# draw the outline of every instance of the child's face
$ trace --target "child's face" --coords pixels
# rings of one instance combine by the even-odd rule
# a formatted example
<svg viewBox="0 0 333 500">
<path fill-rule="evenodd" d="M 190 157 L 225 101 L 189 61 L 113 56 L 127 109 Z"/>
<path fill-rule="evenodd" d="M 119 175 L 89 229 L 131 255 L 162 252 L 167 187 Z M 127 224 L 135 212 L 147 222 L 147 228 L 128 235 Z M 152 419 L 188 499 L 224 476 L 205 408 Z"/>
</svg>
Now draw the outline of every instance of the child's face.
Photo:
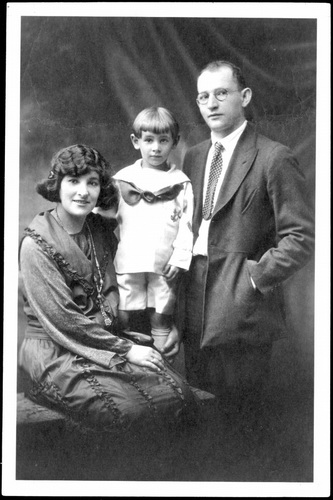
<svg viewBox="0 0 333 500">
<path fill-rule="evenodd" d="M 133 134 L 130 136 L 135 149 L 140 150 L 141 152 L 143 162 L 142 163 L 143 167 L 159 169 L 164 167 L 170 153 L 176 146 L 170 132 L 166 132 L 158 134 L 148 131 L 142 131 L 142 135 L 139 139 Z"/>
</svg>

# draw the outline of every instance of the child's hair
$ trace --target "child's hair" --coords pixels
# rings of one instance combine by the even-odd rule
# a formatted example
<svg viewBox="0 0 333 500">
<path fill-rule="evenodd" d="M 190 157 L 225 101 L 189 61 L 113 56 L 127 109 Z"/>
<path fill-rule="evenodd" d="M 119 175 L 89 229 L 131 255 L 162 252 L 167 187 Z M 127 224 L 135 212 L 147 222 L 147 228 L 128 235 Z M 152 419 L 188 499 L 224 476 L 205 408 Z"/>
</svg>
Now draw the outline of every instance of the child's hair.
<svg viewBox="0 0 333 500">
<path fill-rule="evenodd" d="M 51 170 L 48 177 L 37 184 L 36 189 L 39 194 L 49 201 L 54 202 L 60 202 L 60 186 L 63 178 L 67 175 L 78 177 L 91 172 L 95 172 L 99 174 L 101 190 L 96 205 L 106 210 L 116 205 L 118 199 L 117 190 L 112 179 L 112 172 L 109 164 L 99 152 L 94 148 L 79 144 L 76 144 L 62 149 L 53 155 L 51 162 Z"/>
<path fill-rule="evenodd" d="M 177 144 L 179 137 L 179 125 L 172 113 L 164 107 L 151 107 L 143 110 L 138 114 L 134 121 L 132 128 L 134 134 L 137 138 L 141 138 L 143 131 L 148 131 L 157 134 L 168 132 L 171 134 L 174 144 Z"/>
</svg>

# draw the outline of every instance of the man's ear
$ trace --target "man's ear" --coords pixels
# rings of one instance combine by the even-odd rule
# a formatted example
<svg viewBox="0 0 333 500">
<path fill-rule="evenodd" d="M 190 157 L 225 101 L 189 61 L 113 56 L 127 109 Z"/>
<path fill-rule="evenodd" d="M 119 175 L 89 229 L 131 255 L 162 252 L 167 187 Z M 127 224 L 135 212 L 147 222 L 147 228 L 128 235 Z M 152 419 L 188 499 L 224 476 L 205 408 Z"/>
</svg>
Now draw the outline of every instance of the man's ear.
<svg viewBox="0 0 333 500">
<path fill-rule="evenodd" d="M 139 150 L 140 148 L 138 141 L 138 138 L 133 134 L 131 134 L 130 137 L 133 145 L 136 150 Z"/>
<path fill-rule="evenodd" d="M 251 100 L 252 96 L 252 90 L 248 87 L 242 90 L 242 107 L 247 107 Z"/>
</svg>

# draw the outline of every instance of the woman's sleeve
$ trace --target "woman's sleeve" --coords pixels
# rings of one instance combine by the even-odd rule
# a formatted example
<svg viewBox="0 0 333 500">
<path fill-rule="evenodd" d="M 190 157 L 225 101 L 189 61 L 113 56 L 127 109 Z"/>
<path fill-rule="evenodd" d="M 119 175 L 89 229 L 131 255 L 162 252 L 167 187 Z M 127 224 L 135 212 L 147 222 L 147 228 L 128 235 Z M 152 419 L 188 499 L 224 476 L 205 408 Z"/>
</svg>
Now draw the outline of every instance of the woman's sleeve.
<svg viewBox="0 0 333 500">
<path fill-rule="evenodd" d="M 85 316 L 73 300 L 71 291 L 57 266 L 30 237 L 25 237 L 22 244 L 20 258 L 21 270 L 26 297 L 33 312 L 46 333 L 57 343 L 67 349 L 82 356 L 86 355 L 86 347 L 108 351 L 122 355 L 127 353 L 133 344 L 127 340 L 123 340 L 103 329 L 101 325 Z"/>
</svg>

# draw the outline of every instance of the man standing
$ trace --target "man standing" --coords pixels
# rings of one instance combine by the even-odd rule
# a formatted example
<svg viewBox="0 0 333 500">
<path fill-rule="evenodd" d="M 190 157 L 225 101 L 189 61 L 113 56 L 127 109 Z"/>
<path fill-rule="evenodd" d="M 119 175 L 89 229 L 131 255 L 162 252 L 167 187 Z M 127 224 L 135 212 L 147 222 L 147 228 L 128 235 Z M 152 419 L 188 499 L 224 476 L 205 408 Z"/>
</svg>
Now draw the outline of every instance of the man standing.
<svg viewBox="0 0 333 500">
<path fill-rule="evenodd" d="M 314 246 L 313 215 L 307 203 L 305 176 L 292 153 L 287 147 L 256 133 L 254 126 L 245 120 L 245 110 L 251 101 L 252 91 L 246 85 L 240 69 L 228 61 L 215 61 L 206 66 L 199 74 L 197 103 L 204 119 L 211 131 L 211 139 L 192 147 L 185 155 L 183 171 L 192 181 L 195 200 L 193 225 L 194 239 L 194 256 L 190 270 L 186 277 L 184 339 L 185 361 L 187 377 L 191 384 L 214 393 L 219 397 L 223 408 L 249 415 L 260 405 L 262 386 L 268 375 L 273 340 L 286 336 L 283 297 L 281 283 L 306 264 L 312 255 Z"/>
</svg>

